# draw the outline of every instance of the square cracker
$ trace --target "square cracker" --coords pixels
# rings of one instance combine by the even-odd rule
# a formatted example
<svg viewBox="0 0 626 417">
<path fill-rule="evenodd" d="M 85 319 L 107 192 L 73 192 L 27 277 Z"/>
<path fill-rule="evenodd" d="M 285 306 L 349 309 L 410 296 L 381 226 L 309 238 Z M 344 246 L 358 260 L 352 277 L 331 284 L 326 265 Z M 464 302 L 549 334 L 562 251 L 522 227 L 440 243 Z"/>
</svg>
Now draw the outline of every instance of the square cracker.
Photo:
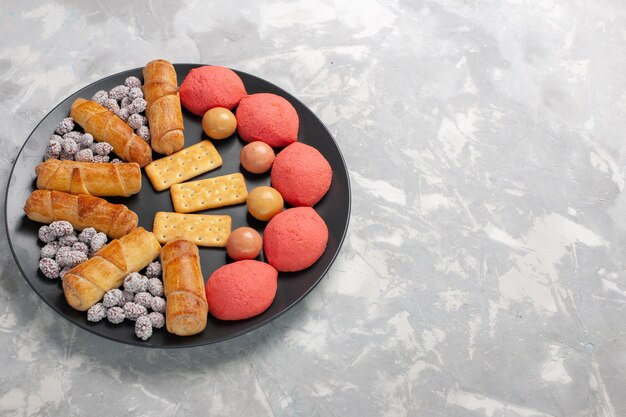
<svg viewBox="0 0 626 417">
<path fill-rule="evenodd" d="M 227 175 L 173 185 L 170 190 L 174 208 L 177 213 L 188 213 L 208 209 L 226 206 L 245 202 L 248 194 L 244 177 L 240 172 Z"/>
<path fill-rule="evenodd" d="M 226 215 L 210 215 L 182 214 L 170 212 L 157 212 L 154 219 L 153 232 L 159 242 L 163 244 L 180 237 L 195 243 L 197 246 L 214 247 L 225 247 L 229 235 L 231 231 L 232 220 L 230 216 Z"/>
<path fill-rule="evenodd" d="M 222 159 L 212 142 L 208 140 L 204 140 L 196 144 L 172 154 L 154 161 L 145 167 L 146 173 L 156 191 L 161 191 L 171 187 L 172 185 L 184 182 L 192 178 L 222 166 Z"/>
</svg>

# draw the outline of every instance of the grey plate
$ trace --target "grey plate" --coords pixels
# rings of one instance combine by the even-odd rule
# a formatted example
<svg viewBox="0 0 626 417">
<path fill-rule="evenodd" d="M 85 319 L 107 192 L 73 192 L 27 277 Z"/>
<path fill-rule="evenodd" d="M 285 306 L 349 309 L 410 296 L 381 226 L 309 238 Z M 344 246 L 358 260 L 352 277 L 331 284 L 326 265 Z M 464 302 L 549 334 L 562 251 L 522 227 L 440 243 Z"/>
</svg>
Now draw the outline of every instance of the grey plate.
<svg viewBox="0 0 626 417">
<path fill-rule="evenodd" d="M 332 136 L 315 114 L 297 99 L 280 88 L 262 79 L 236 70 L 243 81 L 249 94 L 264 92 L 274 93 L 287 99 L 296 109 L 300 118 L 299 141 L 316 147 L 328 160 L 333 170 L 333 178 L 330 190 L 315 208 L 329 227 L 329 242 L 323 255 L 311 268 L 295 273 L 279 273 L 278 290 L 273 304 L 263 314 L 247 320 L 228 322 L 217 320 L 210 315 L 206 329 L 200 334 L 189 337 L 180 337 L 169 333 L 162 329 L 157 329 L 149 340 L 141 341 L 134 336 L 133 322 L 126 321 L 119 325 L 113 325 L 105 320 L 97 323 L 87 322 L 86 313 L 74 310 L 66 303 L 59 281 L 46 279 L 38 269 L 38 257 L 41 244 L 37 238 L 37 230 L 42 225 L 29 220 L 23 213 L 23 205 L 35 186 L 35 166 L 41 162 L 48 140 L 59 121 L 68 116 L 71 104 L 78 97 L 91 98 L 96 91 L 109 89 L 124 82 L 126 77 L 135 76 L 142 79 L 141 67 L 116 74 L 95 82 L 66 98 L 41 121 L 29 136 L 16 159 L 8 182 L 5 211 L 7 232 L 11 249 L 17 264 L 25 278 L 34 290 L 52 309 L 78 326 L 100 336 L 120 342 L 139 346 L 161 348 L 191 347 L 219 342 L 245 333 L 266 324 L 292 307 L 315 287 L 324 276 L 337 255 L 346 233 L 350 214 L 350 185 L 346 166 L 340 151 Z M 139 225 L 151 230 L 156 211 L 173 211 L 169 191 L 155 192 L 144 172 L 142 192 L 129 198 L 114 198 L 110 202 L 123 203 L 139 215 Z M 240 171 L 244 173 L 249 190 L 260 185 L 270 185 L 269 174 L 257 175 L 244 172 L 239 163 L 239 151 L 245 143 L 234 134 L 234 138 L 214 142 L 223 159 L 223 167 L 196 178 L 201 179 Z M 210 210 L 205 213 L 231 215 L 234 228 L 249 225 L 262 233 L 265 223 L 256 220 L 247 214 L 246 205 Z M 201 265 L 205 280 L 216 269 L 229 262 L 224 249 L 200 248 Z M 202 131 L 201 118 L 183 110 L 186 142 L 188 146 L 207 138 Z M 179 83 L 190 70 L 201 65 L 193 64 L 175 64 Z"/>
</svg>

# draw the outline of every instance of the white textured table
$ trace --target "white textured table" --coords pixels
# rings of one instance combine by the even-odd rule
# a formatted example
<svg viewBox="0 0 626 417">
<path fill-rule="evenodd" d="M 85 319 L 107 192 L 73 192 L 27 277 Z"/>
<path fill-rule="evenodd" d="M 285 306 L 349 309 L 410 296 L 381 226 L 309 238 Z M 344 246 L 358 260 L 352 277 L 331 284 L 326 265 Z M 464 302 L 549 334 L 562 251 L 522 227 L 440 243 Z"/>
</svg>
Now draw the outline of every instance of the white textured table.
<svg viewBox="0 0 626 417">
<path fill-rule="evenodd" d="M 138 67 L 155 58 L 224 65 L 258 75 L 290 91 L 312 108 L 333 132 L 348 162 L 353 188 L 353 211 L 349 234 L 336 264 L 317 288 L 294 309 L 260 330 L 215 346 L 173 351 L 146 350 L 112 343 L 75 328 L 42 303 L 19 274 L 2 233 L 0 253 L 0 415 L 170 416 L 175 415 L 250 416 L 611 416 L 626 416 L 626 316 L 626 196 L 624 192 L 626 152 L 626 4 L 619 0 L 399 1 L 190 2 L 72 1 L 1 1 L 0 6 L 0 176 L 6 180 L 13 158 L 33 127 L 58 101 L 88 83 L 121 70 Z"/>
</svg>

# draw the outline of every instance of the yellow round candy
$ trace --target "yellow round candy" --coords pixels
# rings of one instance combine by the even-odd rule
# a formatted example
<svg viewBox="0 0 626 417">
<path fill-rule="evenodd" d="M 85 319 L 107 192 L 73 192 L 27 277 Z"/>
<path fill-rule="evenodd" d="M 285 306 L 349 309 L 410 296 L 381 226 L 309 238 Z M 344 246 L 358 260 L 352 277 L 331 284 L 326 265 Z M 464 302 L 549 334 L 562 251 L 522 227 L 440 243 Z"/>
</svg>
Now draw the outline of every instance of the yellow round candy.
<svg viewBox="0 0 626 417">
<path fill-rule="evenodd" d="M 263 246 L 262 238 L 257 231 L 249 227 L 240 227 L 231 232 L 227 240 L 226 249 L 229 256 L 236 261 L 256 258 L 259 254 Z"/>
<path fill-rule="evenodd" d="M 207 111 L 202 118 L 202 126 L 205 133 L 212 139 L 223 139 L 229 137 L 235 132 L 237 125 L 236 119 L 233 113 L 228 109 L 220 107 L 216 107 Z"/>
<path fill-rule="evenodd" d="M 274 188 L 267 186 L 261 186 L 256 188 L 255 188 L 248 194 L 247 201 L 247 208 L 251 215 L 255 218 L 262 221 L 268 221 L 283 210 L 284 205 L 284 201 L 281 194 Z"/>
</svg>

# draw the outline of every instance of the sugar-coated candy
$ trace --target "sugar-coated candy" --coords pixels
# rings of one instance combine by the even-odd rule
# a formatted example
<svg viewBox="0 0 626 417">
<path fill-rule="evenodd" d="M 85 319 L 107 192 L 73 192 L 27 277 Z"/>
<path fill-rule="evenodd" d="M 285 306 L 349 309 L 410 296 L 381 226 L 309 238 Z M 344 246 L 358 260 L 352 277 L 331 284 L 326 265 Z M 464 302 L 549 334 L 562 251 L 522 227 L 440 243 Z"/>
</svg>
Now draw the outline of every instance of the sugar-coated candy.
<svg viewBox="0 0 626 417">
<path fill-rule="evenodd" d="M 106 318 L 107 312 L 105 306 L 101 303 L 96 303 L 88 309 L 87 316 L 87 320 L 93 322 L 98 322 L 104 318 L 105 316 Z"/>
<path fill-rule="evenodd" d="M 89 133 L 85 133 L 78 138 L 74 140 L 78 146 L 78 150 L 89 149 L 89 148 L 93 142 L 93 136 Z"/>
<path fill-rule="evenodd" d="M 142 112 L 146 110 L 147 104 L 146 100 L 142 98 L 135 98 L 131 103 L 131 104 L 126 107 L 129 110 L 130 114 L 133 114 Z"/>
<path fill-rule="evenodd" d="M 78 240 L 86 244 L 90 244 L 90 243 L 92 239 L 97 233 L 97 232 L 93 227 L 89 227 L 84 229 L 80 232 L 78 236 Z"/>
<path fill-rule="evenodd" d="M 57 135 L 53 135 L 50 139 L 46 149 L 46 156 L 49 158 L 58 158 L 60 155 L 62 151 L 62 147 L 61 142 L 63 138 Z"/>
<path fill-rule="evenodd" d="M 120 306 L 122 301 L 123 293 L 121 290 L 117 289 L 113 289 L 104 294 L 102 304 L 106 307 L 108 308 L 116 306 Z"/>
<path fill-rule="evenodd" d="M 59 277 L 60 268 L 58 264 L 54 259 L 48 257 L 40 259 L 39 264 L 39 268 L 46 277 L 50 279 L 55 279 Z"/>
<path fill-rule="evenodd" d="M 93 101 L 101 105 L 103 105 L 106 99 L 107 101 L 108 97 L 109 99 L 108 94 L 105 90 L 98 90 L 100 91 L 96 92 L 92 98 L 92 102 Z"/>
<path fill-rule="evenodd" d="M 143 276 L 137 272 L 134 272 L 127 275 L 124 279 L 124 289 L 133 293 L 136 293 L 146 291 L 147 287 L 147 281 L 144 285 L 144 276 Z"/>
<path fill-rule="evenodd" d="M 62 150 L 62 148 L 60 142 L 52 142 L 52 141 L 47 145 L 44 157 L 45 160 L 52 158 L 59 158 L 61 154 Z"/>
<path fill-rule="evenodd" d="M 129 91 L 129 87 L 128 87 L 124 85 L 118 85 L 110 90 L 108 93 L 109 98 L 114 99 L 118 101 L 122 100 L 124 97 L 128 95 Z"/>
<path fill-rule="evenodd" d="M 120 306 L 123 307 L 125 304 L 129 302 L 133 302 L 135 294 L 133 292 L 124 290 L 126 291 L 123 291 L 122 298 L 120 302 Z"/>
<path fill-rule="evenodd" d="M 97 232 L 92 238 L 90 242 L 90 247 L 91 251 L 95 253 L 96 252 L 101 249 L 105 246 L 107 242 L 107 235 L 101 232 Z"/>
<path fill-rule="evenodd" d="M 44 225 L 39 228 L 38 233 L 38 237 L 42 242 L 47 243 L 52 242 L 56 240 L 56 236 L 52 230 L 51 230 L 50 226 Z"/>
<path fill-rule="evenodd" d="M 110 158 L 109 157 L 108 155 L 94 155 L 93 158 L 93 162 L 98 163 L 108 163 Z"/>
<path fill-rule="evenodd" d="M 112 98 L 108 98 L 110 99 L 105 100 L 103 104 L 104 107 L 111 111 L 115 113 L 119 108 L 119 106 L 118 102 L 114 99 Z"/>
<path fill-rule="evenodd" d="M 130 115 L 129 109 L 126 107 L 122 107 L 114 113 L 122 120 L 126 122 L 128 118 Z"/>
<path fill-rule="evenodd" d="M 149 308 L 151 308 L 152 295 L 148 292 L 143 291 L 136 294 L 133 301 L 135 303 L 143 306 L 148 309 Z"/>
<path fill-rule="evenodd" d="M 142 127 L 143 125 L 143 118 L 144 117 L 139 114 L 133 114 L 128 117 L 127 122 L 127 123 L 130 127 L 134 129 L 138 129 Z"/>
<path fill-rule="evenodd" d="M 150 312 L 147 317 L 150 319 L 153 328 L 161 328 L 164 326 L 165 322 L 165 318 L 163 314 L 158 312 Z"/>
<path fill-rule="evenodd" d="M 141 88 L 137 87 L 134 87 L 130 89 L 128 94 L 128 98 L 134 101 L 135 99 L 144 97 Z"/>
<path fill-rule="evenodd" d="M 120 307 L 116 306 L 109 308 L 106 313 L 108 321 L 112 323 L 113 324 L 118 324 L 123 322 L 125 318 L 125 316 L 124 309 Z"/>
<path fill-rule="evenodd" d="M 50 224 L 49 227 L 52 232 L 58 238 L 69 235 L 73 234 L 74 232 L 73 226 L 67 221 L 62 220 L 60 221 L 55 221 Z"/>
<path fill-rule="evenodd" d="M 161 280 L 159 278 L 153 277 L 154 278 L 149 278 L 148 285 L 148 292 L 153 296 L 163 296 L 163 284 Z"/>
<path fill-rule="evenodd" d="M 70 234 L 59 238 L 59 242 L 60 246 L 65 246 L 72 247 L 75 243 L 79 242 L 77 238 L 74 234 Z"/>
<path fill-rule="evenodd" d="M 166 309 L 166 301 L 162 297 L 156 296 L 152 298 L 151 302 L 151 306 L 150 306 L 153 311 L 161 313 L 164 313 Z"/>
<path fill-rule="evenodd" d="M 152 333 L 152 326 L 150 318 L 146 316 L 139 316 L 135 324 L 135 332 L 136 336 L 144 341 L 151 337 Z"/>
<path fill-rule="evenodd" d="M 109 154 L 113 149 L 112 145 L 106 142 L 98 142 L 100 143 L 96 143 L 92 144 L 91 149 L 95 155 L 100 155 L 105 156 Z"/>
<path fill-rule="evenodd" d="M 81 241 L 77 241 L 72 245 L 72 249 L 83 253 L 87 256 L 89 255 L 89 248 L 86 244 Z"/>
<path fill-rule="evenodd" d="M 149 280 L 146 276 L 142 275 L 140 277 L 141 285 L 139 293 L 140 292 L 147 292 L 148 290 L 148 286 Z"/>
<path fill-rule="evenodd" d="M 71 117 L 67 117 L 62 120 L 57 126 L 55 132 L 60 135 L 63 135 L 73 130 L 74 126 L 74 122 L 72 118 Z"/>
<path fill-rule="evenodd" d="M 70 264 L 68 266 L 72 267 L 77 265 L 87 260 L 88 256 L 83 253 L 83 252 L 75 250 L 71 250 L 69 254 L 71 260 L 75 262 L 74 266 Z"/>
<path fill-rule="evenodd" d="M 160 262 L 159 261 L 155 261 L 155 262 L 150 263 L 146 269 L 146 276 L 150 278 L 159 277 L 161 276 L 162 272 L 162 267 Z"/>
<path fill-rule="evenodd" d="M 41 258 L 54 258 L 60 246 L 58 242 L 54 241 L 47 243 L 46 245 L 41 248 L 40 255 Z"/>
<path fill-rule="evenodd" d="M 120 107 L 124 108 L 131 104 L 132 103 L 132 99 L 128 96 L 125 96 L 120 102 Z"/>
<path fill-rule="evenodd" d="M 93 155 L 94 157 L 92 150 L 88 148 L 86 148 L 78 151 L 75 156 L 75 160 L 81 162 L 93 162 Z"/>
<path fill-rule="evenodd" d="M 130 320 L 137 320 L 138 317 L 142 316 L 147 315 L 147 309 L 141 305 L 137 304 L 133 302 L 130 302 L 125 304 L 123 308 L 124 310 L 125 317 Z"/>
<path fill-rule="evenodd" d="M 78 146 L 74 139 L 68 138 L 63 138 L 61 142 L 62 152 L 68 155 L 74 155 L 78 150 Z"/>
<path fill-rule="evenodd" d="M 130 88 L 141 87 L 142 85 L 141 81 L 136 77 L 135 76 L 131 76 L 127 78 L 126 78 L 124 82 L 124 85 L 128 87 L 130 90 Z"/>
<path fill-rule="evenodd" d="M 62 136 L 64 140 L 65 139 L 70 139 L 76 142 L 77 142 L 81 139 L 83 135 L 81 132 L 75 131 L 70 131 Z"/>
<path fill-rule="evenodd" d="M 81 142 L 79 143 L 79 147 L 86 148 L 90 147 L 91 145 L 94 141 L 93 135 L 89 133 L 84 133 L 81 138 Z"/>
<path fill-rule="evenodd" d="M 79 251 L 72 250 L 71 247 L 62 246 L 57 252 L 55 259 L 60 267 L 67 267 L 71 268 L 87 260 L 87 255 Z"/>
<path fill-rule="evenodd" d="M 88 143 L 84 140 L 83 139 L 82 135 L 81 137 L 82 138 L 76 141 L 77 147 L 77 153 L 82 150 L 86 149 L 90 149 L 91 143 L 93 142 Z M 75 157 L 76 159 L 76 154 Z"/>
<path fill-rule="evenodd" d="M 150 132 L 148 127 L 144 125 L 135 131 L 136 134 L 143 139 L 148 142 L 150 141 Z"/>
<path fill-rule="evenodd" d="M 46 156 L 49 158 L 57 158 L 59 157 L 61 152 L 62 152 L 62 147 L 60 142 L 55 140 L 50 140 L 46 148 Z"/>
</svg>

